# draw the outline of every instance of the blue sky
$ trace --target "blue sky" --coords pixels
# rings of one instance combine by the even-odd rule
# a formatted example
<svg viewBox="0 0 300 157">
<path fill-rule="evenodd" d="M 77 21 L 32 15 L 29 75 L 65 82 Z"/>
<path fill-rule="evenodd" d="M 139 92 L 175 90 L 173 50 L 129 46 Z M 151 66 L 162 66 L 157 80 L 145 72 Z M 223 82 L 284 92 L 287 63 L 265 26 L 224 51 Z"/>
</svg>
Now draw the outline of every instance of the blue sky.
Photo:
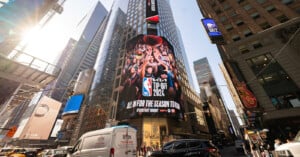
<svg viewBox="0 0 300 157">
<path fill-rule="evenodd" d="M 207 57 L 214 76 L 217 83 L 222 94 L 225 99 L 225 103 L 229 109 L 236 109 L 226 86 L 225 80 L 220 70 L 219 65 L 221 63 L 221 59 L 217 50 L 216 45 L 212 44 L 209 39 L 201 22 L 202 16 L 197 5 L 196 0 L 170 0 L 175 22 L 180 30 L 189 62 L 189 66 L 193 76 L 194 83 L 196 87 L 196 91 L 200 91 L 197 85 L 193 67 L 193 61 L 206 57 Z M 81 20 L 98 0 L 67 0 L 64 5 L 64 12 L 60 15 L 56 14 L 49 23 L 36 37 L 32 37 L 32 43 L 36 43 L 27 47 L 27 51 L 42 59 L 50 62 L 54 62 L 54 58 L 61 52 L 70 37 L 77 36 L 73 34 L 80 31 L 78 24 Z M 108 8 L 111 4 L 112 0 L 100 0 Z"/>
</svg>

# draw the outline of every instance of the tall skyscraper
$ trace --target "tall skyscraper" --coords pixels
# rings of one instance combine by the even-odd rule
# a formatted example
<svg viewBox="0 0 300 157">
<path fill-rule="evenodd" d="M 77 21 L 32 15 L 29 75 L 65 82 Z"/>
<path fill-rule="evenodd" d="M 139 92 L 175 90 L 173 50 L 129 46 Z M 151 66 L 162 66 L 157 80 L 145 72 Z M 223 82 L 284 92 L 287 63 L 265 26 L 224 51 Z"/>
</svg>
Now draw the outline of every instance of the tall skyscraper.
<svg viewBox="0 0 300 157">
<path fill-rule="evenodd" d="M 213 139 L 216 140 L 223 141 L 225 137 L 229 140 L 234 134 L 229 133 L 229 130 L 231 126 L 231 122 L 228 116 L 227 110 L 221 95 L 218 89 L 208 61 L 207 58 L 203 58 L 197 60 L 193 62 L 197 80 L 198 84 L 200 88 L 200 94 L 201 100 L 204 104 L 203 109 L 210 114 L 206 114 L 206 118 L 208 122 L 208 127 L 210 131 L 211 134 L 215 136 Z M 219 122 L 222 121 L 222 123 Z"/>
<path fill-rule="evenodd" d="M 52 87 L 53 89 L 50 96 L 55 99 L 64 103 L 68 99 L 68 94 L 74 89 L 72 89 L 80 72 L 86 69 L 90 69 L 94 66 L 102 38 L 103 34 L 103 25 L 105 18 L 107 15 L 107 11 L 103 5 L 98 1 L 94 8 L 88 17 L 88 21 L 78 41 L 67 58 L 62 66 L 62 70 L 60 74 Z M 61 56 L 64 57 L 64 55 Z"/>
<path fill-rule="evenodd" d="M 300 1 L 290 0 L 284 0 L 280 1 L 272 0 L 222 0 L 206 1 L 198 0 L 197 2 L 204 17 L 211 18 L 215 21 L 222 35 L 224 40 L 223 44 L 217 44 L 219 51 L 232 82 L 240 98 L 243 105 L 243 114 L 241 115 L 248 123 L 248 129 L 259 129 L 268 128 L 271 139 L 277 137 L 288 137 L 288 135 L 294 133 L 299 130 L 300 104 L 300 65 L 298 61 L 300 58 L 299 54 L 300 30 Z"/>
</svg>

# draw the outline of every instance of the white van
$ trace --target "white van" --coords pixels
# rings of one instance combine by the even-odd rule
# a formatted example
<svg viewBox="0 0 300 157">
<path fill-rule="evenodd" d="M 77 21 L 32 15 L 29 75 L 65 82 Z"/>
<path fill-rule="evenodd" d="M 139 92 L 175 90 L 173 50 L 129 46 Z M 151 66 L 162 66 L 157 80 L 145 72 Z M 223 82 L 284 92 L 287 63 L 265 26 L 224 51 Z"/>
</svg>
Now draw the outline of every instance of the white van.
<svg viewBox="0 0 300 157">
<path fill-rule="evenodd" d="M 136 157 L 137 140 L 136 137 L 136 129 L 126 125 L 116 126 L 110 128 L 106 128 L 85 133 L 79 139 L 74 146 L 72 150 L 68 156 L 75 157 Z"/>
</svg>

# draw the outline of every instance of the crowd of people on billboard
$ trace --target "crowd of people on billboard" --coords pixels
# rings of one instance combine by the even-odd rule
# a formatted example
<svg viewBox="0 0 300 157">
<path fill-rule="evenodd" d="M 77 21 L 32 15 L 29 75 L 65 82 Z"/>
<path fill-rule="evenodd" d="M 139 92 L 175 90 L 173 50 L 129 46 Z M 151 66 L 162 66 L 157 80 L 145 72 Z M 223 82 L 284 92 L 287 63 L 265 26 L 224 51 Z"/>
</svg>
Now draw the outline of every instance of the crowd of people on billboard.
<svg viewBox="0 0 300 157">
<path fill-rule="evenodd" d="M 163 112 L 174 113 L 178 110 L 180 110 L 180 100 L 181 91 L 178 83 L 177 72 L 174 53 L 170 44 L 162 37 L 151 35 L 139 35 L 127 43 L 126 61 L 122 73 L 122 83 L 119 88 L 120 92 L 120 97 L 119 108 L 127 109 L 135 107 L 150 108 L 147 110 L 138 110 L 142 112 L 151 112 L 156 113 L 161 111 Z M 149 110 L 152 108 L 156 110 Z"/>
</svg>

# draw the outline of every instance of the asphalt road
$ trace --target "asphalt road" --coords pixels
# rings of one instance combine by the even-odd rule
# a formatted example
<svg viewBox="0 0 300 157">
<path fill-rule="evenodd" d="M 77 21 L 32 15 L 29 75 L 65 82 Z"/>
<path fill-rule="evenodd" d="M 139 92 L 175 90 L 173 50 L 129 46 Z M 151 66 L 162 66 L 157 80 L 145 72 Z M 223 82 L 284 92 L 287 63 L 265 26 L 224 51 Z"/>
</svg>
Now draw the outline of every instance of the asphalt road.
<svg viewBox="0 0 300 157">
<path fill-rule="evenodd" d="M 246 155 L 244 153 L 240 152 L 238 152 L 236 151 L 234 146 L 227 146 L 223 147 L 221 150 L 220 148 L 221 156 L 224 157 L 246 157 Z"/>
</svg>

